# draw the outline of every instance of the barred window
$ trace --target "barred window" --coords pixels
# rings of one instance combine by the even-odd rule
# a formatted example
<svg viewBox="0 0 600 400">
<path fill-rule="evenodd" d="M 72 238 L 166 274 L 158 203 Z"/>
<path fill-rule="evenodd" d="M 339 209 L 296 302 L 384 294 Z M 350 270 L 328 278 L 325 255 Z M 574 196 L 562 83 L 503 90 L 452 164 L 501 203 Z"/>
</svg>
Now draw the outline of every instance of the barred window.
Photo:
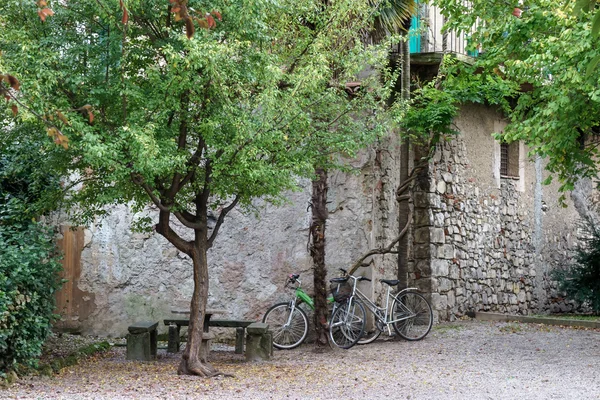
<svg viewBox="0 0 600 400">
<path fill-rule="evenodd" d="M 519 179 L 519 143 L 520 142 L 516 141 L 511 143 L 501 143 L 500 160 L 500 173 L 501 177 L 508 178 Z"/>
</svg>

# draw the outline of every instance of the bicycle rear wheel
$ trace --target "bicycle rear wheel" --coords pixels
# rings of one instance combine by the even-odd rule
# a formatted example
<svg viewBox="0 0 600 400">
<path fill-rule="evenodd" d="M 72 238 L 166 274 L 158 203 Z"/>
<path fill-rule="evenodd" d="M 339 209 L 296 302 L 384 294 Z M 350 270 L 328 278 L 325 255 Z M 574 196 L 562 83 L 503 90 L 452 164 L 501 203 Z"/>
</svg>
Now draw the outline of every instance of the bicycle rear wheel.
<svg viewBox="0 0 600 400">
<path fill-rule="evenodd" d="M 308 332 L 308 319 L 305 312 L 296 306 L 292 310 L 290 302 L 286 303 L 278 303 L 271 307 L 265 314 L 263 318 L 263 323 L 267 323 L 273 335 L 273 346 L 279 349 L 292 349 L 300 345 L 306 339 Z M 293 313 L 289 319 L 291 310 Z"/>
<path fill-rule="evenodd" d="M 371 343 L 377 339 L 380 335 L 382 331 L 378 328 L 378 324 L 376 318 L 377 318 L 373 313 L 373 317 L 370 321 L 368 317 L 365 320 L 365 327 L 363 333 L 361 337 L 356 344 L 362 345 Z"/>
<path fill-rule="evenodd" d="M 331 342 L 335 345 L 341 348 L 348 349 L 355 345 L 362 336 L 365 324 L 366 314 L 365 310 L 362 304 L 352 299 L 337 308 L 333 314 L 331 320 L 329 334 Z"/>
<path fill-rule="evenodd" d="M 420 294 L 415 292 L 408 292 L 400 294 L 396 297 L 392 305 L 393 320 L 400 320 L 393 323 L 394 330 L 403 338 L 410 341 L 415 341 L 423 339 L 429 332 L 432 326 L 433 316 L 431 307 L 427 300 Z"/>
</svg>

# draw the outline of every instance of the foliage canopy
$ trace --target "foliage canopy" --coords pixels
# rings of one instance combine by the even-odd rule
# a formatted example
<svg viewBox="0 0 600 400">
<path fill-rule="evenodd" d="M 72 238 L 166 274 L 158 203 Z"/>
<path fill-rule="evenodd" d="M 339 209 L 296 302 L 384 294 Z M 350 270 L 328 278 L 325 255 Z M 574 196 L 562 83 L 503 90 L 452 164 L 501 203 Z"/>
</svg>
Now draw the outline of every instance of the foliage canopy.
<svg viewBox="0 0 600 400">
<path fill-rule="evenodd" d="M 5 116 L 14 118 L 14 124 L 36 124 L 40 136 L 42 129 L 69 155 L 65 167 L 84 184 L 70 196 L 84 222 L 106 212 L 108 205 L 129 203 L 139 211 L 151 201 L 160 213 L 154 229 L 193 260 L 195 289 L 191 303 L 191 315 L 203 315 L 208 289 L 207 250 L 211 247 L 227 214 L 238 205 L 248 205 L 259 196 L 275 202 L 282 200 L 281 191 L 296 188 L 298 176 L 313 177 L 315 164 L 328 168 L 339 165 L 339 153 L 350 156 L 386 130 L 384 109 L 391 90 L 387 65 L 387 45 L 368 45 L 364 35 L 373 29 L 375 12 L 368 1 L 346 0 L 326 3 L 314 0 L 172 1 L 160 0 L 139 1 L 53 2 L 52 13 L 43 12 L 46 2 L 31 3 L 9 0 L 0 5 L 0 72 L 5 78 L 0 88 L 9 101 Z M 190 337 L 179 372 L 209 376 L 215 372 L 198 360 L 202 323 L 191 322 Z"/>
<path fill-rule="evenodd" d="M 597 140 L 600 132 L 599 91 L 600 69 L 588 68 L 600 52 L 592 32 L 592 25 L 597 18 L 593 16 L 593 8 L 587 11 L 575 10 L 579 2 L 539 0 L 528 1 L 519 13 L 513 13 L 515 7 L 503 2 L 493 2 L 477 0 L 467 3 L 454 0 L 435 0 L 435 4 L 441 6 L 447 18 L 447 29 L 465 32 L 469 37 L 471 50 L 481 49 L 473 69 L 463 71 L 468 74 L 474 72 L 482 76 L 483 89 L 487 80 L 496 80 L 499 76 L 513 93 L 506 93 L 511 100 L 510 107 L 504 109 L 509 122 L 504 132 L 500 132 L 498 137 L 505 141 L 523 140 L 529 147 L 531 155 L 537 155 L 547 159 L 546 168 L 560 180 L 562 191 L 571 190 L 577 179 L 596 176 L 598 169 L 596 161 L 598 156 Z"/>
</svg>

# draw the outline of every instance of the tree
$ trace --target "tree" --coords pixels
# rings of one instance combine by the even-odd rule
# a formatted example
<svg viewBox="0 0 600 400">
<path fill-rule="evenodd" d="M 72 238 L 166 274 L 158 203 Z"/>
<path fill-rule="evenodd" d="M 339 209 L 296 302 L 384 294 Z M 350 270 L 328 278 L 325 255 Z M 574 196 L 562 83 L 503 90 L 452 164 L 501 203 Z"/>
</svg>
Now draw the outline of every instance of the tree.
<svg viewBox="0 0 600 400">
<path fill-rule="evenodd" d="M 213 245 L 224 219 L 235 206 L 249 206 L 257 196 L 276 203 L 282 201 L 282 191 L 296 188 L 297 177 L 313 177 L 315 163 L 328 155 L 319 150 L 353 155 L 367 136 L 385 131 L 381 111 L 390 91 L 382 82 L 386 69 L 361 80 L 361 92 L 349 100 L 344 82 L 354 81 L 365 65 L 385 66 L 386 52 L 384 48 L 363 45 L 362 36 L 372 23 L 372 11 L 364 2 L 353 0 L 338 1 L 324 12 L 319 1 L 181 1 L 171 0 L 169 9 L 164 0 L 122 2 L 115 1 L 54 3 L 52 18 L 35 19 L 36 6 L 8 0 L 0 8 L 0 45 L 3 49 L 0 71 L 20 78 L 19 88 L 2 88 L 19 107 L 15 122 L 37 121 L 69 155 L 68 169 L 86 183 L 70 195 L 76 216 L 84 222 L 107 212 L 106 205 L 127 203 L 140 210 L 150 202 L 158 209 L 158 219 L 152 228 L 192 260 L 194 285 L 188 341 L 178 372 L 210 377 L 218 373 L 206 360 L 198 359 L 208 288 L 207 250 Z M 317 34 L 306 28 L 313 23 L 326 27 Z M 335 157 L 328 157 L 332 165 L 337 163 Z"/>
<path fill-rule="evenodd" d="M 590 306 L 594 313 L 600 314 L 600 231 L 595 220 L 589 216 L 584 219 L 584 224 L 583 228 L 587 236 L 585 236 L 577 250 L 576 256 L 573 264 L 563 269 L 558 269 L 553 271 L 553 277 L 557 280 L 558 284 L 559 290 L 564 291 L 568 296 L 584 305 Z"/>
<path fill-rule="evenodd" d="M 483 1 L 463 2 L 451 0 L 441 0 L 433 2 L 442 7 L 447 18 L 447 29 L 455 29 L 470 35 L 471 47 L 480 46 L 483 52 L 471 68 L 465 66 L 456 72 L 465 76 L 479 74 L 484 76 L 482 90 L 488 90 L 485 79 L 502 78 L 510 90 L 501 93 L 511 102 L 505 110 L 509 123 L 505 130 L 498 138 L 506 141 L 523 140 L 532 153 L 547 159 L 546 168 L 560 180 L 562 191 L 572 190 L 577 179 L 596 176 L 598 171 L 597 158 L 598 154 L 597 141 L 600 123 L 598 84 L 600 77 L 600 70 L 588 67 L 600 54 L 593 34 L 597 29 L 590 26 L 591 14 L 585 11 L 579 13 L 575 10 L 581 2 L 539 0 L 529 1 L 520 13 L 513 14 L 514 6 L 504 3 Z M 594 17 L 593 21 L 596 26 L 599 18 Z"/>
<path fill-rule="evenodd" d="M 312 195 L 310 205 L 312 215 L 309 239 L 309 249 L 313 262 L 313 278 L 315 306 L 314 323 L 316 334 L 316 346 L 321 349 L 328 344 L 327 327 L 328 308 L 327 303 L 327 272 L 325 260 L 326 252 L 326 225 L 328 217 L 327 201 L 328 183 L 328 171 L 337 165 L 331 162 L 330 152 L 331 146 L 324 142 L 322 147 L 315 150 L 326 156 L 317 160 L 314 166 L 316 178 L 312 181 Z M 389 2 L 369 1 L 368 5 L 373 16 L 373 25 L 369 27 L 369 36 L 377 42 L 382 42 L 386 37 L 397 33 L 405 28 L 405 22 L 414 12 L 415 4 L 413 0 L 396 0 Z M 361 82 L 347 82 L 348 101 L 356 101 L 361 99 Z M 351 37 L 365 27 L 361 21 L 354 21 L 353 25 L 347 23 L 348 37 Z M 338 62 L 337 58 L 332 58 L 331 68 L 337 75 L 342 76 L 347 73 L 343 70 L 348 67 Z M 352 116 L 348 123 L 336 125 L 338 130 L 343 126 L 347 131 L 344 136 L 352 133 L 357 129 L 369 130 L 368 125 L 363 127 L 351 127 L 347 124 L 357 120 Z M 327 25 L 317 25 L 309 25 L 313 35 L 324 29 L 328 29 Z M 365 145 L 376 136 L 364 136 L 365 140 L 355 142 L 361 147 Z M 322 2 L 324 9 L 331 7 L 328 1 Z M 364 64 L 364 68 L 370 67 Z"/>
</svg>

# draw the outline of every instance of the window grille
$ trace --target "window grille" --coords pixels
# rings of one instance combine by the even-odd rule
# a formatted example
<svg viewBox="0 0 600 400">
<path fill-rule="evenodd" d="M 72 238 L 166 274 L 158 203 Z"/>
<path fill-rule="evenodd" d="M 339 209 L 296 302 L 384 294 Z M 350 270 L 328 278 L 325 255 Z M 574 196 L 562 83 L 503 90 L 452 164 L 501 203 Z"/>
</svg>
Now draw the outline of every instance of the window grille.
<svg viewBox="0 0 600 400">
<path fill-rule="evenodd" d="M 509 144 L 507 143 L 501 143 L 500 166 L 500 175 L 503 176 L 508 176 L 508 171 L 509 157 L 508 152 L 509 154 Z"/>
<path fill-rule="evenodd" d="M 500 152 L 500 173 L 501 177 L 519 179 L 519 162 L 520 156 L 519 152 L 520 150 L 518 141 L 510 143 L 501 143 Z"/>
</svg>

